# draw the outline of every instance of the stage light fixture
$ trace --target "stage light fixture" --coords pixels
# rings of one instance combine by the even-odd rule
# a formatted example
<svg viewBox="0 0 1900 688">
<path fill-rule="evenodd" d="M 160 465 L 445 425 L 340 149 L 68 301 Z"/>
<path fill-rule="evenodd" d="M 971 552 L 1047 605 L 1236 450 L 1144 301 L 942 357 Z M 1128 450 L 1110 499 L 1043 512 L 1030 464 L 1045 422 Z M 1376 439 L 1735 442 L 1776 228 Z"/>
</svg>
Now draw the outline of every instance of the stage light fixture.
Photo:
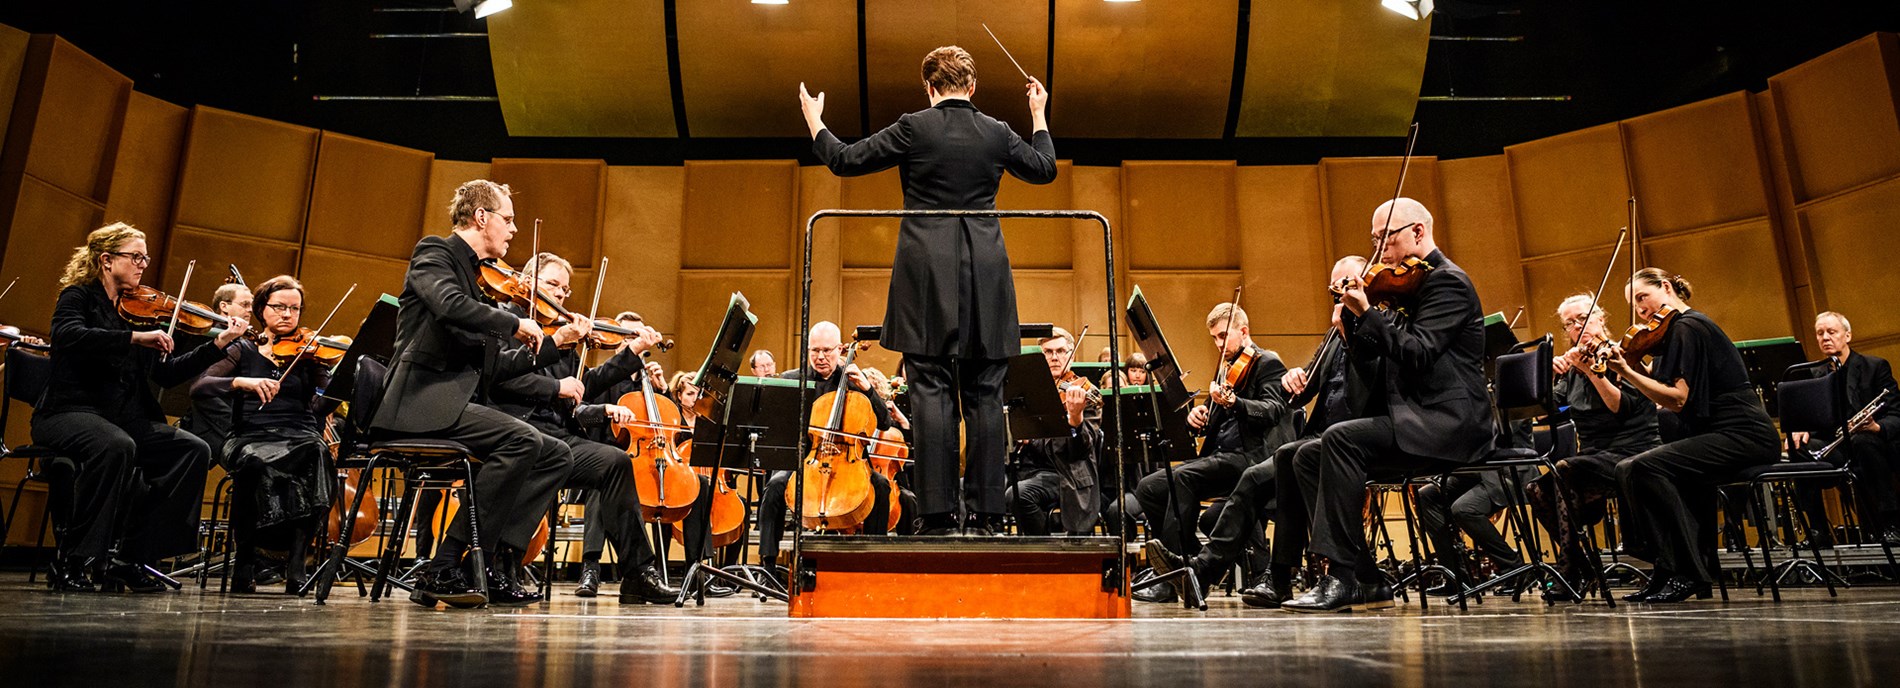
<svg viewBox="0 0 1900 688">
<path fill-rule="evenodd" d="M 771 5 L 785 5 L 789 4 L 789 0 L 751 0 L 752 4 Z"/>
<path fill-rule="evenodd" d="M 512 0 L 485 0 L 474 6 L 474 17 L 478 19 L 482 19 L 510 8 L 513 6 Z"/>
<path fill-rule="evenodd" d="M 1382 6 L 1410 19 L 1419 20 L 1430 15 L 1433 9 L 1433 0 L 1382 0 Z"/>
</svg>

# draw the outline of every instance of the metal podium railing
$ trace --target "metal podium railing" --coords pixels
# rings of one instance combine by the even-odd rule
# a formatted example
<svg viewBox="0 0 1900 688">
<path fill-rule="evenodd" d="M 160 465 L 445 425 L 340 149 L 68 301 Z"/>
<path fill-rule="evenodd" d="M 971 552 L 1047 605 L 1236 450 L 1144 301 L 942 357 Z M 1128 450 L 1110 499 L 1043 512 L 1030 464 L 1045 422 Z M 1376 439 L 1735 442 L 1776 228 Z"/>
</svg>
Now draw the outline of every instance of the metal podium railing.
<svg viewBox="0 0 1900 688">
<path fill-rule="evenodd" d="M 1109 220 L 1099 212 L 1086 210 L 877 210 L 823 209 L 808 217 L 805 228 L 799 336 L 801 354 L 809 349 L 809 341 L 812 277 L 812 254 L 814 227 L 820 219 L 832 217 L 893 217 L 898 218 L 929 217 L 1090 220 L 1101 224 L 1104 242 L 1104 263 L 1107 281 L 1105 297 L 1112 366 L 1121 360 L 1119 337 L 1112 231 Z M 801 564 L 804 472 L 795 470 L 792 528 L 793 533 L 791 579 L 787 581 L 788 594 L 796 598 L 803 590 Z M 1126 500 L 1120 498 L 1124 483 L 1123 468 L 1122 413 L 1114 416 L 1112 438 L 1114 487 L 1119 505 Z M 1127 541 L 1129 529 L 1125 525 L 1125 516 L 1117 513 L 1119 546 L 1117 575 L 1121 577 L 1116 589 L 1126 589 L 1128 565 Z M 799 419 L 808 418 L 814 400 L 813 387 L 803 385 L 800 397 Z M 799 433 L 797 452 L 802 457 L 809 452 L 809 433 Z M 1120 389 L 1119 376 L 1110 375 L 1111 384 Z"/>
</svg>

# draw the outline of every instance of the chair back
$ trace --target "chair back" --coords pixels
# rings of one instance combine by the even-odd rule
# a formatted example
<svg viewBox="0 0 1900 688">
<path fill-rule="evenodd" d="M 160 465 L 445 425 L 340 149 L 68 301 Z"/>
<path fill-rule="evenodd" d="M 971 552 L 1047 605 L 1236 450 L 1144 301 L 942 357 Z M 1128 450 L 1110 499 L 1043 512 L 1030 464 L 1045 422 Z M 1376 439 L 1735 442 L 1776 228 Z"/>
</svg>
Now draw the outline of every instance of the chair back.
<svg viewBox="0 0 1900 688">
<path fill-rule="evenodd" d="M 1820 435 L 1826 435 L 1838 432 L 1846 420 L 1839 406 L 1832 373 L 1814 377 L 1804 377 L 1804 365 L 1789 368 L 1783 379 L 1777 386 L 1780 431 L 1785 434 L 1804 432 Z"/>
<path fill-rule="evenodd" d="M 379 406 L 386 382 L 388 370 L 384 364 L 369 355 L 356 358 L 354 373 L 354 386 L 351 391 L 350 410 L 348 421 L 344 426 L 342 439 L 346 447 L 355 447 L 367 442 L 370 426 Z"/>
<path fill-rule="evenodd" d="M 1554 411 L 1554 373 L 1552 368 L 1553 350 L 1551 337 L 1546 335 L 1539 339 L 1517 345 L 1522 351 L 1500 355 L 1496 360 L 1493 391 L 1497 409 L 1503 421 L 1547 415 Z"/>
<path fill-rule="evenodd" d="M 18 401 L 36 407 L 42 400 L 45 392 L 50 384 L 51 372 L 50 356 L 15 344 L 6 348 L 4 371 L 0 371 L 0 385 L 5 387 L 6 400 L 0 400 L 0 432 L 9 425 L 12 401 Z M 4 440 L 0 440 L 0 453 L 5 453 Z"/>
</svg>

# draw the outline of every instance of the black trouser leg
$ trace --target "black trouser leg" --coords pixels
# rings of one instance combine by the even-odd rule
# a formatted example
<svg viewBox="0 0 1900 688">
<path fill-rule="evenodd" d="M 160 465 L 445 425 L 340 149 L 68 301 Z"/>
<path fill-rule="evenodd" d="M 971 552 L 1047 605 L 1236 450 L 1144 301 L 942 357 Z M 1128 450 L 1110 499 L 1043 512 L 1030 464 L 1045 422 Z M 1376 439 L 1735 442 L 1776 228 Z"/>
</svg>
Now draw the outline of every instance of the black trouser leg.
<svg viewBox="0 0 1900 688">
<path fill-rule="evenodd" d="M 1765 452 L 1747 439 L 1716 432 L 1685 438 L 1642 453 L 1618 463 L 1616 474 L 1627 503 L 1625 511 L 1639 517 L 1634 524 L 1626 520 L 1626 525 L 1639 525 L 1645 532 L 1645 541 L 1655 548 L 1656 565 L 1665 572 L 1685 576 L 1699 582 L 1712 582 L 1713 573 L 1700 546 L 1712 531 L 1716 484 L 1733 476 L 1737 471 L 1772 457 L 1773 445 L 1769 444 Z"/>
<path fill-rule="evenodd" d="M 1410 455 L 1397 448 L 1392 420 L 1385 416 L 1346 420 L 1328 428 L 1322 437 L 1323 457 L 1298 470 L 1318 476 L 1311 502 L 1313 516 L 1311 549 L 1332 562 L 1334 575 L 1342 578 L 1344 571 L 1353 571 L 1360 582 L 1371 583 L 1380 579 L 1375 557 L 1369 556 L 1363 523 L 1368 476 L 1392 477 L 1443 472 L 1457 466 L 1454 462 Z"/>
<path fill-rule="evenodd" d="M 1247 465 L 1244 458 L 1234 454 L 1219 453 L 1184 463 L 1172 469 L 1172 499 L 1170 495 L 1169 471 L 1165 469 L 1153 472 L 1140 480 L 1135 489 L 1135 496 L 1156 538 L 1172 551 L 1185 557 L 1201 551 L 1198 540 L 1183 523 L 1194 523 L 1200 511 L 1201 500 L 1225 496 L 1233 491 Z"/>
<path fill-rule="evenodd" d="M 585 526 L 597 533 L 603 542 L 611 539 L 623 560 L 624 570 L 635 571 L 654 563 L 655 554 L 642 520 L 642 512 L 629 461 L 623 451 L 613 446 L 571 435 L 560 437 L 570 447 L 573 465 L 566 487 L 589 490 Z M 584 543 L 583 560 L 598 561 L 602 546 L 596 545 L 589 551 Z"/>
<path fill-rule="evenodd" d="M 757 517 L 760 531 L 759 554 L 762 565 L 770 566 L 775 565 L 787 515 L 787 489 L 793 478 L 791 471 L 774 471 L 759 496 L 760 504 Z"/>
<path fill-rule="evenodd" d="M 948 357 L 905 355 L 905 366 L 909 373 L 911 420 L 913 424 L 913 480 L 921 516 L 948 514 L 958 511 L 960 417 L 953 359 Z"/>
<path fill-rule="evenodd" d="M 999 517 L 1008 511 L 1004 494 L 1007 481 L 1006 465 L 1007 435 L 1002 406 L 1002 394 L 1007 368 L 1007 359 L 958 359 L 957 367 L 961 405 L 965 427 L 966 490 L 974 499 L 974 511 L 979 514 Z"/>
<path fill-rule="evenodd" d="M 1308 496 L 1316 492 L 1318 476 L 1316 470 L 1323 455 L 1323 447 L 1318 438 L 1303 438 L 1282 446 L 1270 461 L 1276 465 L 1275 472 L 1282 479 L 1274 481 L 1277 500 L 1272 563 L 1277 567 L 1288 570 L 1301 566 L 1308 545 L 1312 513 Z M 1300 466 L 1305 466 L 1312 470 L 1310 474 L 1301 472 Z"/>
<path fill-rule="evenodd" d="M 1229 496 L 1210 532 L 1210 539 L 1201 550 L 1213 565 L 1225 566 L 1236 560 L 1249 545 L 1259 547 L 1264 538 L 1264 525 L 1260 518 L 1265 511 L 1265 503 L 1278 487 L 1276 459 L 1270 459 L 1246 468 Z"/>
<path fill-rule="evenodd" d="M 1033 470 L 1017 480 L 1014 486 L 1008 490 L 1012 510 L 1022 534 L 1032 536 L 1044 536 L 1052 534 L 1053 528 L 1050 517 L 1053 510 L 1059 506 L 1060 496 L 1059 492 L 1061 479 L 1055 472 L 1047 470 Z"/>
<path fill-rule="evenodd" d="M 483 511 L 479 520 L 488 526 L 482 530 L 482 548 L 491 552 L 501 544 L 523 552 L 540 516 L 545 514 L 557 489 L 565 480 L 569 466 L 567 446 L 556 441 L 557 449 L 543 444 L 544 434 L 523 421 L 488 407 L 468 404 L 457 422 L 444 429 L 420 435 L 454 440 L 467 445 L 480 462 L 472 489 Z M 436 558 L 438 562 L 469 540 L 468 510 L 459 510 L 444 536 L 444 543 Z"/>
<path fill-rule="evenodd" d="M 74 412 L 32 418 L 33 442 L 52 448 L 76 461 L 77 472 L 72 481 L 72 499 L 59 545 L 67 556 L 104 558 L 117 544 L 121 560 L 144 563 L 196 550 L 197 524 L 210 451 L 202 440 L 177 428 L 142 420 L 119 425 L 92 413 Z"/>
</svg>

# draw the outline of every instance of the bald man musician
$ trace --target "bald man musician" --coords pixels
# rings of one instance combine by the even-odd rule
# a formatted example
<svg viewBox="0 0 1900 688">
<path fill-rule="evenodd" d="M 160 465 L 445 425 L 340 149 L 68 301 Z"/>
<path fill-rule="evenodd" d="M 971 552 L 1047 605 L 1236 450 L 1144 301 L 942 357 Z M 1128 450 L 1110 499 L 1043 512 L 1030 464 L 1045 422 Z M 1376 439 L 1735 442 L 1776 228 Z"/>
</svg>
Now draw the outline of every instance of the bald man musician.
<svg viewBox="0 0 1900 688">
<path fill-rule="evenodd" d="M 914 479 L 926 534 L 949 534 L 960 525 L 955 518 L 964 497 L 973 498 L 978 529 L 999 527 L 1006 508 L 1004 462 L 1006 447 L 1002 394 L 1007 358 L 1019 352 L 1020 338 L 1010 263 L 996 218 L 904 218 L 895 255 L 881 345 L 904 354 L 911 385 L 916 470 Z M 973 58 L 958 46 L 933 49 L 922 61 L 921 77 L 932 108 L 904 115 L 894 124 L 849 146 L 841 142 L 823 123 L 824 93 L 812 98 L 801 83 L 799 101 L 819 159 L 837 176 L 859 176 L 897 167 L 903 183 L 906 209 L 992 209 L 1002 173 L 1042 185 L 1056 179 L 1055 155 L 1044 112 L 1049 93 L 1033 78 L 1025 87 L 1035 132 L 1027 143 L 1005 124 L 978 111 L 969 101 L 977 86 Z M 968 452 L 964 490 L 958 491 L 958 419 L 965 424 Z"/>
</svg>

